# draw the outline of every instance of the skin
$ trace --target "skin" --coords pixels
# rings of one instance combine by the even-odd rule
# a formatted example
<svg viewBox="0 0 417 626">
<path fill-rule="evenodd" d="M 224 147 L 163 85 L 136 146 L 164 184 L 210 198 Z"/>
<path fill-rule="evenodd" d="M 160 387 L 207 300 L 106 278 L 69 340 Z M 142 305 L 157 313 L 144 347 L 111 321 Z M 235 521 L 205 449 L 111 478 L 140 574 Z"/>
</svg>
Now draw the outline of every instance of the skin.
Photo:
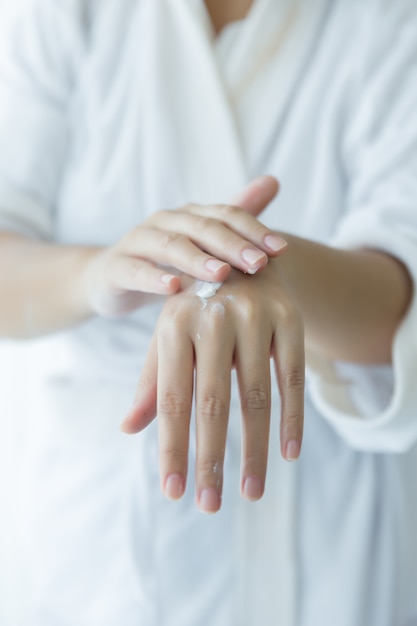
<svg viewBox="0 0 417 626">
<path fill-rule="evenodd" d="M 304 348 L 328 358 L 367 364 L 390 362 L 393 337 L 406 312 L 412 295 L 412 282 L 406 269 L 397 259 L 375 250 L 341 251 L 292 236 L 270 232 L 256 219 L 278 191 L 277 182 L 268 176 L 255 181 L 230 205 L 208 206 L 189 205 L 171 212 L 160 211 L 108 248 L 49 245 L 7 233 L 0 233 L 0 337 L 28 338 L 57 331 L 96 315 L 116 318 L 147 304 L 151 293 L 166 299 L 137 388 L 135 402 L 122 427 L 127 434 L 141 431 L 158 415 L 161 484 L 166 496 L 173 499 L 181 498 L 186 485 L 191 404 L 195 401 L 197 426 L 196 493 L 199 509 L 212 514 L 221 507 L 222 473 L 229 409 L 231 368 L 236 368 L 240 390 L 243 428 L 242 493 L 249 500 L 258 500 L 264 492 L 270 413 L 270 362 L 272 357 L 281 394 L 281 450 L 284 457 L 294 461 L 300 454 L 303 426 Z M 245 18 L 253 0 L 205 0 L 217 35 L 230 21 Z M 193 289 L 192 279 L 225 283 L 205 308 Z"/>
<path fill-rule="evenodd" d="M 196 477 L 198 506 L 205 512 L 215 512 L 221 507 L 221 470 L 223 466 L 230 396 L 230 371 L 234 366 L 237 371 L 242 409 L 243 443 L 241 490 L 246 499 L 255 500 L 262 496 L 265 482 L 270 411 L 270 359 L 272 355 L 281 397 L 281 453 L 288 460 L 296 460 L 300 454 L 303 426 L 304 376 L 304 348 L 327 358 L 366 364 L 390 363 L 393 337 L 411 299 L 412 285 L 407 270 L 395 259 L 383 253 L 371 250 L 341 251 L 286 234 L 288 248 L 282 257 L 269 260 L 268 266 L 252 277 L 234 271 L 206 307 L 189 287 L 168 300 L 159 319 L 145 366 L 138 384 L 135 402 L 123 425 L 124 432 L 133 433 L 143 429 L 158 413 L 161 485 L 168 498 L 181 498 L 186 484 L 190 416 L 193 398 L 196 406 L 197 439 Z M 193 368 L 196 372 L 196 384 L 193 390 Z"/>
<path fill-rule="evenodd" d="M 205 3 L 212 22 L 215 34 L 218 35 L 225 26 L 230 23 L 245 18 L 249 12 L 253 4 L 253 0 L 228 0 L 228 2 L 224 2 L 224 0 L 205 0 Z"/>
<path fill-rule="evenodd" d="M 270 414 L 270 356 L 274 362 L 282 399 L 281 426 L 282 456 L 293 461 L 299 456 L 302 434 L 304 390 L 304 337 L 302 320 L 277 278 L 276 269 L 270 264 L 255 277 L 233 272 L 226 283 L 205 306 L 190 287 L 167 301 L 156 330 L 151 349 L 138 386 L 136 402 L 124 425 L 125 432 L 133 432 L 144 427 L 158 413 L 161 483 L 167 496 L 175 499 L 183 494 L 186 482 L 190 417 L 194 394 L 197 426 L 197 502 L 202 510 L 213 513 L 221 507 L 221 480 L 226 440 L 232 368 L 236 367 L 241 399 L 243 435 L 242 494 L 249 500 L 257 500 L 263 495 L 266 472 Z M 194 367 L 196 371 L 195 391 L 193 387 Z"/>
<path fill-rule="evenodd" d="M 397 260 L 384 253 L 370 250 L 341 251 L 287 234 L 285 239 L 262 226 L 254 216 L 261 213 L 278 191 L 277 182 L 269 176 L 254 181 L 231 205 L 180 207 L 172 217 L 165 212 L 158 213 L 109 248 L 70 247 L 41 243 L 6 233 L 0 234 L 0 336 L 26 338 L 57 331 L 95 315 L 120 316 L 146 304 L 150 294 L 168 295 L 156 327 L 144 369 L 140 377 L 134 404 L 122 427 L 127 434 L 141 431 L 158 413 L 161 486 L 168 497 L 176 499 L 182 496 L 186 483 L 191 403 L 195 401 L 198 439 L 196 465 L 197 502 L 202 511 L 217 512 L 221 502 L 222 474 L 230 395 L 230 371 L 236 367 L 241 395 L 243 432 L 242 494 L 251 501 L 262 497 L 265 479 L 270 411 L 269 366 L 272 355 L 282 399 L 281 424 L 281 450 L 285 459 L 294 460 L 299 456 L 303 431 L 304 347 L 323 356 L 358 363 L 390 363 L 393 337 L 411 301 L 412 285 L 407 270 Z M 192 280 L 226 281 L 206 307 L 192 289 Z M 243 251 L 250 249 L 259 256 L 255 265 L 243 261 Z M 181 276 L 168 273 L 155 264 L 159 262 L 177 269 Z M 207 270 L 207 261 L 222 261 L 215 272 Z M 268 252 L 266 242 L 273 242 L 277 250 Z M 151 248 L 146 244 L 149 237 L 154 237 Z M 193 371 L 197 384 L 193 390 Z"/>
<path fill-rule="evenodd" d="M 5 232 L 0 235 L 0 289 L 3 295 L 0 305 L 0 336 L 21 339 L 30 338 L 57 331 L 80 322 L 94 315 L 109 317 L 122 316 L 148 303 L 150 294 L 162 296 L 172 295 L 181 289 L 181 278 L 176 274 L 185 273 L 199 280 L 216 282 L 225 280 L 233 267 L 244 272 L 256 272 L 267 264 L 268 256 L 278 256 L 286 247 L 286 242 L 278 235 L 264 226 L 255 218 L 268 204 L 279 188 L 277 182 L 269 177 L 259 177 L 234 200 L 241 206 L 231 205 L 206 206 L 188 205 L 173 211 L 159 211 L 128 233 L 119 241 L 108 247 L 66 246 L 43 243 Z"/>
</svg>

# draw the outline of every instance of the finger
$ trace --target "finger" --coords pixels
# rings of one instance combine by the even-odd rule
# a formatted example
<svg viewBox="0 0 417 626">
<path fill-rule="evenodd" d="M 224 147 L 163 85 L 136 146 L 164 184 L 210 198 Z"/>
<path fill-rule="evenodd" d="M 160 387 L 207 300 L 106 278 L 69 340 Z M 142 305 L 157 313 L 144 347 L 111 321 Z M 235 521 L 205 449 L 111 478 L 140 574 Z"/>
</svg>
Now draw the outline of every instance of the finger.
<svg viewBox="0 0 417 626">
<path fill-rule="evenodd" d="M 287 242 L 280 235 L 268 228 L 247 211 L 237 206 L 229 205 L 222 205 L 208 206 L 194 205 L 189 208 L 189 212 L 202 218 L 200 223 L 196 223 L 189 236 L 200 245 L 204 246 L 206 242 L 214 248 L 209 250 L 216 255 L 222 252 L 227 254 L 226 259 L 232 265 L 240 269 L 237 264 L 242 258 L 248 269 L 266 264 L 266 256 L 276 256 L 286 250 Z M 217 230 L 210 231 L 209 227 L 217 225 Z M 210 219 L 215 220 L 214 224 L 210 224 Z M 256 258 L 253 253 L 257 252 Z M 263 261 L 260 253 L 263 255 Z M 212 239 L 208 238 L 213 235 Z"/>
<path fill-rule="evenodd" d="M 131 257 L 141 257 L 137 261 L 148 265 L 157 264 L 171 267 L 200 280 L 212 282 L 223 282 L 232 270 L 229 264 L 204 251 L 188 237 L 183 222 L 190 221 L 190 217 L 180 216 L 173 211 L 165 211 L 165 222 L 160 229 L 155 227 L 140 227 L 132 231 L 126 239 L 124 245 L 124 255 Z M 176 288 L 176 283 L 171 280 L 169 272 L 164 271 L 163 275 L 167 276 L 166 281 L 170 289 L 173 283 Z"/>
<path fill-rule="evenodd" d="M 195 391 L 197 444 L 196 457 L 196 476 L 197 504 L 201 511 L 208 513 L 214 513 L 220 509 L 221 504 L 223 481 L 223 470 L 230 402 L 231 373 L 234 339 L 221 318 L 223 313 L 217 303 L 207 316 L 208 323 L 200 333 L 201 339 L 196 342 L 196 393 Z"/>
<path fill-rule="evenodd" d="M 239 331 L 235 360 L 241 400 L 242 422 L 242 469 L 241 492 L 246 499 L 253 501 L 260 499 L 264 492 L 267 465 L 271 402 L 270 360 L 272 329 L 264 328 L 256 331 L 256 325 L 250 325 L 248 329 L 247 325 Z"/>
<path fill-rule="evenodd" d="M 144 429 L 152 422 L 156 415 L 157 395 L 158 354 L 157 351 L 157 337 L 154 333 L 147 355 L 136 389 L 135 398 L 131 409 L 122 423 L 120 427 L 122 431 L 128 434 L 134 434 Z"/>
<path fill-rule="evenodd" d="M 108 280 L 111 287 L 115 289 L 138 292 L 142 292 L 163 295 L 169 295 L 177 292 L 181 285 L 181 281 L 179 277 L 161 268 L 156 267 L 153 263 L 143 259 L 132 256 L 124 255 L 119 255 L 113 257 L 108 273 Z"/>
<path fill-rule="evenodd" d="M 160 476 L 162 490 L 169 499 L 178 499 L 183 495 L 186 483 L 188 460 L 190 413 L 192 404 L 193 386 L 194 357 L 193 346 L 190 338 L 181 329 L 181 322 L 177 323 L 176 316 L 165 317 L 164 326 L 158 334 L 158 378 L 157 401 Z"/>
<path fill-rule="evenodd" d="M 279 184 L 276 178 L 272 176 L 259 176 L 250 183 L 245 189 L 232 199 L 232 204 L 236 205 L 244 209 L 257 218 L 262 212 L 276 196 L 279 190 Z"/>
<path fill-rule="evenodd" d="M 297 460 L 300 454 L 303 434 L 304 402 L 305 367 L 304 342 L 304 336 L 302 324 L 298 318 L 294 317 L 287 324 L 276 329 L 273 345 L 273 352 L 281 398 L 281 452 L 283 457 L 289 461 Z"/>
</svg>

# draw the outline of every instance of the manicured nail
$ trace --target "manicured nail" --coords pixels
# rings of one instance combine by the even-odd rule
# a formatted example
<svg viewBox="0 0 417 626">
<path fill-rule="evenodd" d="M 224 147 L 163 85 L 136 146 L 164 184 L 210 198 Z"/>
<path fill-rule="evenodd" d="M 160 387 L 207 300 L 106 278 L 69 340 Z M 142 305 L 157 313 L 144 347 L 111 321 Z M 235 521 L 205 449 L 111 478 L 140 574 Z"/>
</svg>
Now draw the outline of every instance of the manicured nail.
<svg viewBox="0 0 417 626">
<path fill-rule="evenodd" d="M 200 494 L 199 501 L 199 508 L 202 512 L 209 513 L 213 513 L 217 512 L 220 508 L 221 504 L 221 499 L 217 491 L 213 488 L 207 488 L 202 490 Z"/>
<path fill-rule="evenodd" d="M 297 440 L 292 440 L 288 442 L 286 449 L 286 460 L 289 461 L 295 461 L 299 458 L 300 452 L 300 445 Z"/>
<path fill-rule="evenodd" d="M 178 278 L 174 275 L 168 274 L 163 274 L 160 279 L 163 284 L 169 284 L 173 279 Z"/>
<path fill-rule="evenodd" d="M 259 251 L 251 249 L 245 249 L 242 253 L 242 257 L 245 262 L 252 268 L 256 268 L 257 269 L 265 262 L 266 258 L 265 254 Z"/>
<path fill-rule="evenodd" d="M 262 497 L 263 493 L 263 485 L 261 480 L 257 477 L 252 477 L 245 478 L 243 488 L 243 495 L 249 500 L 253 501 L 258 500 Z"/>
<path fill-rule="evenodd" d="M 286 241 L 282 238 L 278 236 L 274 235 L 267 235 L 264 240 L 266 246 L 271 250 L 275 252 L 279 251 L 283 249 L 288 245 Z"/>
<path fill-rule="evenodd" d="M 214 273 L 220 271 L 222 268 L 227 267 L 227 264 L 221 261 L 213 259 L 211 259 L 206 262 L 206 267 L 209 271 Z"/>
<path fill-rule="evenodd" d="M 181 498 L 184 492 L 185 485 L 183 477 L 179 474 L 172 474 L 167 477 L 165 484 L 165 488 L 164 491 L 167 498 L 174 500 Z"/>
</svg>

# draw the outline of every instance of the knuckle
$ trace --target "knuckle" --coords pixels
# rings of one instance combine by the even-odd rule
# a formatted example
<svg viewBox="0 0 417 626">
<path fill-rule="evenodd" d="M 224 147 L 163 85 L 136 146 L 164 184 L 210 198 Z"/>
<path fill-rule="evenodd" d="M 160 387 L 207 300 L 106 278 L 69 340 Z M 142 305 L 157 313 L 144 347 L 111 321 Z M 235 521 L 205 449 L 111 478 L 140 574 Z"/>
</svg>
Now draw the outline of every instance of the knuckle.
<svg viewBox="0 0 417 626">
<path fill-rule="evenodd" d="M 184 336 L 185 330 L 184 326 L 187 320 L 188 312 L 188 308 L 184 306 L 180 307 L 176 302 L 168 302 L 158 321 L 158 334 L 161 340 L 171 343 L 174 341 L 177 344 Z"/>
<path fill-rule="evenodd" d="M 218 337 L 224 327 L 226 318 L 226 309 L 224 304 L 216 299 L 214 302 L 210 302 L 210 305 L 203 308 L 200 323 L 200 325 L 208 342 L 218 342 Z"/>
<path fill-rule="evenodd" d="M 298 317 L 298 313 L 293 303 L 288 299 L 281 298 L 277 302 L 277 314 L 280 319 L 282 323 L 287 324 L 285 325 L 293 324 Z"/>
<path fill-rule="evenodd" d="M 277 315 L 281 323 L 286 327 L 288 331 L 295 333 L 304 333 L 304 327 L 303 320 L 297 307 L 291 300 L 287 299 L 279 299 L 277 303 Z"/>
<path fill-rule="evenodd" d="M 249 294 L 243 294 L 239 299 L 239 309 L 240 315 L 244 322 L 249 325 L 253 328 L 256 324 L 260 325 L 262 318 L 259 317 L 259 306 L 257 302 L 254 298 L 251 298 Z M 264 320 L 261 322 L 264 323 Z"/>
<path fill-rule="evenodd" d="M 268 395 L 264 389 L 260 388 L 253 388 L 244 395 L 242 399 L 242 407 L 244 412 L 253 416 L 256 417 L 256 416 L 263 417 L 269 409 L 270 404 Z"/>
<path fill-rule="evenodd" d="M 166 232 L 162 235 L 161 242 L 161 247 L 166 250 L 176 246 L 185 240 L 185 238 L 183 234 L 172 232 Z"/>
<path fill-rule="evenodd" d="M 218 205 L 219 210 L 226 218 L 230 218 L 234 216 L 239 212 L 242 210 L 237 207 L 233 205 L 232 205 L 223 204 L 225 205 Z"/>
<path fill-rule="evenodd" d="M 215 394 L 208 392 L 203 395 L 197 402 L 197 414 L 199 418 L 206 422 L 218 422 L 227 417 L 228 411 L 226 403 L 222 398 Z"/>
<path fill-rule="evenodd" d="M 187 451 L 177 446 L 170 445 L 168 444 L 162 448 L 160 452 L 165 458 L 169 465 L 177 467 L 181 467 L 186 464 L 187 456 Z"/>
<path fill-rule="evenodd" d="M 163 419 L 176 420 L 180 420 L 180 421 L 188 419 L 190 414 L 190 403 L 187 395 L 176 389 L 168 389 L 163 391 L 158 407 L 158 416 Z"/>
<path fill-rule="evenodd" d="M 193 233 L 198 235 L 203 233 L 209 229 L 213 225 L 215 221 L 211 218 L 204 216 L 196 216 L 193 222 L 192 227 Z"/>
<path fill-rule="evenodd" d="M 304 368 L 297 366 L 287 367 L 282 370 L 280 375 L 282 387 L 284 391 L 290 391 L 303 392 L 304 388 L 304 384 L 305 376 Z"/>
</svg>

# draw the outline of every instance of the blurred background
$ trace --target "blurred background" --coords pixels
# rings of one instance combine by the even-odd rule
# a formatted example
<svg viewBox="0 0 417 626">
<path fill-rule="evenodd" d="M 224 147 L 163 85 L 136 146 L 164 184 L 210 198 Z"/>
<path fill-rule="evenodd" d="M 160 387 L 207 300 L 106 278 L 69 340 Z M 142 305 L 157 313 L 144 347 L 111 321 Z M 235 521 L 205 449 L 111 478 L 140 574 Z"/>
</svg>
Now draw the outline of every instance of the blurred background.
<svg viewBox="0 0 417 626">
<path fill-rule="evenodd" d="M 25 444 L 25 420 L 31 416 L 20 417 L 20 424 L 16 418 L 18 411 L 19 400 L 26 391 L 19 386 L 19 375 L 25 367 L 25 348 L 22 344 L 0 340 L 0 626 L 13 626 L 22 623 L 26 601 L 29 593 L 29 582 L 25 579 L 24 556 L 19 533 L 19 521 L 21 517 L 21 487 L 22 475 L 20 471 L 23 463 Z M 8 27 L 8 21 L 21 0 L 0 0 L 0 55 L 2 51 L 3 33 Z"/>
<path fill-rule="evenodd" d="M 25 350 L 23 345 L 0 341 L 0 626 L 14 626 L 23 622 L 27 598 L 30 592 L 29 580 L 25 577 L 24 556 L 20 531 L 20 522 L 23 511 L 22 505 L 24 488 L 22 468 L 25 448 L 28 443 L 25 437 L 25 421 L 31 418 L 27 415 L 19 415 L 18 421 L 19 402 L 25 392 L 19 384 L 19 379 L 25 366 Z"/>
</svg>

